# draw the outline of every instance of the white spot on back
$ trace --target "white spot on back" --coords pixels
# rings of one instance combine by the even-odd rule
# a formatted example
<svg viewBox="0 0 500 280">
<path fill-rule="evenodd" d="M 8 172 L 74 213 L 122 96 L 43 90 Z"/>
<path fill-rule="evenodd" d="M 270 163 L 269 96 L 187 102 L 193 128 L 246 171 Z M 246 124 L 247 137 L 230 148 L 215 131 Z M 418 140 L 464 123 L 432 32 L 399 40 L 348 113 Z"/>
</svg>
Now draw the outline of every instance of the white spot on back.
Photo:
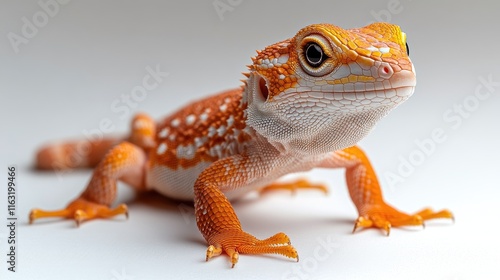
<svg viewBox="0 0 500 280">
<path fill-rule="evenodd" d="M 165 143 L 162 143 L 158 146 L 157 150 L 157 154 L 160 155 L 164 154 L 168 147 L 167 146 Z"/>
<path fill-rule="evenodd" d="M 220 126 L 217 130 L 219 136 L 223 136 L 226 132 L 226 128 L 223 124 L 222 126 Z"/>
<path fill-rule="evenodd" d="M 174 127 L 178 127 L 180 124 L 180 120 L 176 118 L 175 119 L 171 121 L 171 126 Z"/>
<path fill-rule="evenodd" d="M 168 136 L 169 130 L 168 128 L 163 128 L 158 135 L 161 138 L 166 138 Z"/>
<path fill-rule="evenodd" d="M 186 119 L 186 123 L 187 125 L 191 125 L 195 122 L 196 118 L 196 116 L 192 114 L 191 114 L 187 116 Z"/>
<path fill-rule="evenodd" d="M 208 137 L 211 137 L 216 134 L 217 130 L 213 127 L 211 125 L 208 129 Z"/>
<path fill-rule="evenodd" d="M 224 104 L 219 107 L 219 108 L 221 112 L 225 112 L 227 110 L 227 106 L 228 105 Z"/>
<path fill-rule="evenodd" d="M 281 74 L 279 76 L 280 81 L 281 80 L 285 79 L 285 75 Z"/>
<path fill-rule="evenodd" d="M 227 126 L 230 127 L 234 124 L 234 116 L 232 115 L 228 118 L 227 122 Z"/>
<path fill-rule="evenodd" d="M 179 158 L 190 159 L 194 158 L 195 152 L 194 146 L 192 145 L 185 146 L 181 145 L 180 145 L 178 146 L 177 147 L 177 157 Z"/>
<path fill-rule="evenodd" d="M 196 137 L 194 140 L 194 141 L 196 148 L 198 148 L 202 146 L 207 142 L 208 138 L 204 136 L 205 137 L 198 138 L 200 137 Z"/>
<path fill-rule="evenodd" d="M 200 120 L 202 121 L 206 121 L 208 118 L 208 114 L 206 113 L 202 113 L 200 116 Z"/>
</svg>

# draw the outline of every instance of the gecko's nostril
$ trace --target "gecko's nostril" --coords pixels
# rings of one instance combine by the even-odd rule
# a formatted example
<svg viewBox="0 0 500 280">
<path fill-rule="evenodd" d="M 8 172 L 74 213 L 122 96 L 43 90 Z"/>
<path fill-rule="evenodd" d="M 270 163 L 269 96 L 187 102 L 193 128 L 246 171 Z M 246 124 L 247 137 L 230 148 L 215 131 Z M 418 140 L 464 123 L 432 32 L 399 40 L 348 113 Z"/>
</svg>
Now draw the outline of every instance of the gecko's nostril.
<svg viewBox="0 0 500 280">
<path fill-rule="evenodd" d="M 259 77 L 259 91 L 265 102 L 265 100 L 267 100 L 269 93 L 266 83 L 266 81 L 261 77 Z"/>
<path fill-rule="evenodd" d="M 380 66 L 378 71 L 379 77 L 386 79 L 390 78 L 394 73 L 394 71 L 390 65 L 382 65 Z"/>
</svg>

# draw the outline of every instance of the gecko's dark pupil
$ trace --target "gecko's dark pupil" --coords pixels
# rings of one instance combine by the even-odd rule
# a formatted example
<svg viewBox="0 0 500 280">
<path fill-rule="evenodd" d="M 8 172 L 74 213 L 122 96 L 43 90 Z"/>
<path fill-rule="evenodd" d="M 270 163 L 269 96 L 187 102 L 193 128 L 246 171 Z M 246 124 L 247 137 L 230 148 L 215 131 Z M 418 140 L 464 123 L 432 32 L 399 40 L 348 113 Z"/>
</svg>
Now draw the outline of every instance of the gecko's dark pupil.
<svg viewBox="0 0 500 280">
<path fill-rule="evenodd" d="M 323 51 L 319 45 L 315 43 L 310 43 L 306 45 L 305 50 L 305 54 L 307 61 L 310 65 L 310 66 L 315 67 L 319 66 L 323 60 Z"/>
<path fill-rule="evenodd" d="M 407 42 L 406 45 L 406 49 L 408 57 L 410 54 L 409 46 Z"/>
</svg>

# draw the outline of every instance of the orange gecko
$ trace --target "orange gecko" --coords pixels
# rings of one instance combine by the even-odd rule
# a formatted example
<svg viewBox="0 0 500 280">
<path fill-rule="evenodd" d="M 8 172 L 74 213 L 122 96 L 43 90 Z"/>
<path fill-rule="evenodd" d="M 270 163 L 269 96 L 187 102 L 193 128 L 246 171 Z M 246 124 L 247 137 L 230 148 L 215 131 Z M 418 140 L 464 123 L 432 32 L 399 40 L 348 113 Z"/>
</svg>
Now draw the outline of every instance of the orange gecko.
<svg viewBox="0 0 500 280">
<path fill-rule="evenodd" d="M 375 23 L 365 27 L 346 30 L 330 24 L 314 24 L 301 29 L 294 37 L 266 47 L 253 58 L 242 87 L 221 93 L 190 104 L 158 122 L 143 114 L 136 115 L 131 124 L 131 132 L 126 139 L 108 139 L 91 143 L 90 151 L 84 159 L 64 167 L 95 167 L 91 180 L 81 195 L 61 210 L 49 211 L 34 209 L 30 214 L 30 222 L 43 217 L 62 217 L 76 220 L 78 225 L 83 221 L 129 213 L 125 204 L 110 208 L 116 196 L 117 179 L 139 190 L 154 190 L 166 196 L 181 200 L 194 200 L 196 221 L 199 229 L 208 244 L 206 260 L 224 253 L 229 256 L 233 267 L 238 262 L 239 254 L 279 254 L 298 260 L 298 254 L 285 233 L 279 233 L 266 239 L 259 239 L 244 231 L 230 201 L 254 190 L 285 188 L 322 188 L 304 181 L 293 183 L 275 183 L 282 175 L 317 168 L 345 168 L 349 194 L 359 213 L 353 231 L 361 227 L 377 227 L 389 234 L 391 227 L 423 225 L 426 220 L 437 218 L 454 218 L 449 210 L 435 212 L 429 209 L 413 214 L 405 214 L 387 204 L 383 198 L 377 177 L 366 155 L 356 144 L 365 137 L 379 120 L 413 94 L 416 83 L 415 70 L 410 60 L 406 36 L 396 24 Z M 78 141 L 42 148 L 37 155 L 38 168 L 48 169 L 77 153 Z"/>
</svg>

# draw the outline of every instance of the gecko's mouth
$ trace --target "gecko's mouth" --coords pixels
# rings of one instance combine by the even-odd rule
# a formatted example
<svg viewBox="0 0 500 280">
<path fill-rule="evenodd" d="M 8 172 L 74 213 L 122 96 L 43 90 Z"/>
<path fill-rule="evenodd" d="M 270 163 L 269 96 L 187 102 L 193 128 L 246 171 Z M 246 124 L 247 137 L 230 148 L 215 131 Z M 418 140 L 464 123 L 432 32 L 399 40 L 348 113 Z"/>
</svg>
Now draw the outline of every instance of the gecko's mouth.
<svg viewBox="0 0 500 280">
<path fill-rule="evenodd" d="M 415 86 L 405 86 L 403 87 L 378 89 L 374 90 L 356 91 L 329 92 L 323 92 L 323 97 L 327 99 L 334 100 L 342 100 L 342 99 L 355 101 L 356 100 L 360 101 L 365 100 L 369 100 L 376 99 L 374 100 L 385 99 L 391 99 L 397 97 L 408 97 L 412 95 L 414 91 Z"/>
<path fill-rule="evenodd" d="M 356 82 L 338 83 L 330 85 L 324 87 L 331 90 L 324 90 L 327 91 L 338 92 L 345 93 L 370 92 L 381 92 L 389 90 L 400 90 L 402 95 L 404 91 L 408 90 L 416 86 L 416 78 L 414 73 L 410 71 L 403 70 L 396 73 L 385 79 L 379 79 L 375 81 L 371 82 Z"/>
<path fill-rule="evenodd" d="M 324 106 L 327 111 L 329 108 L 342 111 L 361 110 L 377 108 L 383 106 L 394 107 L 408 99 L 413 94 L 414 90 L 414 86 L 406 86 L 408 87 L 403 87 L 384 89 L 380 90 L 339 92 L 315 92 L 313 91 L 305 93 L 300 93 L 307 95 L 307 101 L 313 101 L 312 98 L 316 99 L 316 104 L 319 102 L 324 105 L 317 105 L 320 107 Z"/>
<path fill-rule="evenodd" d="M 316 111 L 325 111 L 338 110 L 345 111 L 371 109 L 383 106 L 394 107 L 408 99 L 413 94 L 415 87 L 413 86 L 407 86 L 403 87 L 392 88 L 376 90 L 354 91 L 334 92 L 336 91 L 306 91 L 299 93 L 294 93 L 284 96 L 280 96 L 275 100 L 281 100 L 288 104 L 291 94 L 296 96 L 292 98 L 295 102 L 293 108 L 301 107 L 304 109 L 297 109 L 300 110 L 309 111 L 309 108 L 314 104 L 316 108 Z"/>
<path fill-rule="evenodd" d="M 324 98 L 337 101 L 336 107 L 339 107 L 340 103 L 346 107 L 348 108 L 354 106 L 358 108 L 375 107 L 382 105 L 391 105 L 395 106 L 403 102 L 413 94 L 416 84 L 416 77 L 413 71 L 402 70 L 392 74 L 393 75 L 384 80 L 365 83 L 350 83 L 333 85 L 333 92 L 324 92 Z"/>
<path fill-rule="evenodd" d="M 385 99 L 387 104 L 391 101 L 396 102 L 402 98 L 406 99 L 413 94 L 416 83 L 416 78 L 413 71 L 402 70 L 385 79 L 371 82 L 359 82 L 333 83 L 333 80 L 318 86 L 311 86 L 309 90 L 304 90 L 298 93 L 298 89 L 306 89 L 300 86 L 283 94 L 276 96 L 276 100 L 288 98 L 290 95 L 303 94 L 309 95 L 309 98 L 314 98 L 339 101 L 344 100 L 345 105 L 352 101 L 363 102 L 368 105 L 372 99 L 375 102 L 380 102 Z M 260 87 L 260 92 L 266 92 L 264 87 Z"/>
</svg>

